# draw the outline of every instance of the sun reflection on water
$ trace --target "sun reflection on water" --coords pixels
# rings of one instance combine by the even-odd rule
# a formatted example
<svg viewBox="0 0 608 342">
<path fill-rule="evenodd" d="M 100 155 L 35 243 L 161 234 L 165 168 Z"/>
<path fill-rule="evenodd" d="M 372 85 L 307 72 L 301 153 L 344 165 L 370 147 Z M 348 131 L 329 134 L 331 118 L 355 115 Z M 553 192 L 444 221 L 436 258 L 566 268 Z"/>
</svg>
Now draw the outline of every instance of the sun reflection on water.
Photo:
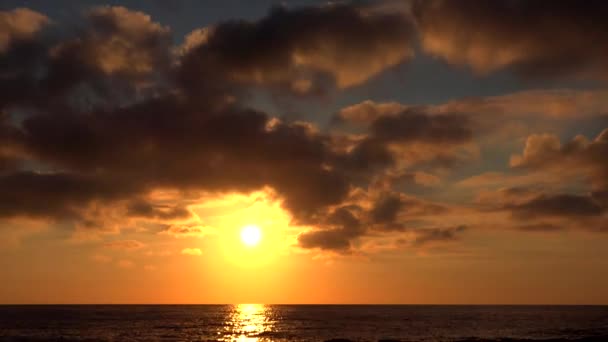
<svg viewBox="0 0 608 342">
<path fill-rule="evenodd" d="M 271 308 L 262 304 L 239 304 L 234 306 L 229 316 L 223 341 L 258 342 L 265 340 L 263 337 L 273 330 L 274 323 L 271 319 Z"/>
</svg>

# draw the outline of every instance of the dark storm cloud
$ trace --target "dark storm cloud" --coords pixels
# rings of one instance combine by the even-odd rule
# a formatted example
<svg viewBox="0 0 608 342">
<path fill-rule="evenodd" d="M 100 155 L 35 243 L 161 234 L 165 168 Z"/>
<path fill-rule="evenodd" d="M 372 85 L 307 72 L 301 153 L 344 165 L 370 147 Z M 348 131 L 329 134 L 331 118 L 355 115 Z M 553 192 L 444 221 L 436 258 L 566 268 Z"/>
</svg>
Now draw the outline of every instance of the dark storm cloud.
<svg viewBox="0 0 608 342">
<path fill-rule="evenodd" d="M 311 7 L 294 9 L 274 8 L 268 16 L 256 22 L 240 21 L 225 22 L 193 33 L 197 39 L 187 39 L 186 50 L 182 63 L 182 78 L 192 82 L 192 74 L 199 76 L 198 82 L 218 74 L 238 83 L 279 86 L 297 93 L 310 93 L 323 86 L 323 80 L 329 77 L 338 87 L 342 88 L 360 84 L 385 69 L 407 60 L 411 54 L 411 45 L 414 34 L 412 26 L 404 13 L 376 11 L 351 5 L 333 4 L 320 7 Z"/>
<path fill-rule="evenodd" d="M 557 1 L 552 0 L 514 1 L 503 0 L 495 1 L 473 0 L 420 0 L 414 2 L 413 12 L 417 22 L 423 48 L 428 53 L 441 57 L 449 63 L 457 65 L 467 65 L 479 73 L 486 73 L 505 68 L 511 68 L 520 75 L 527 77 L 552 77 L 569 75 L 608 80 L 608 47 L 602 43 L 608 40 L 608 23 L 605 19 L 608 15 L 608 2 L 600 0 L 579 1 L 575 0 Z"/>
</svg>

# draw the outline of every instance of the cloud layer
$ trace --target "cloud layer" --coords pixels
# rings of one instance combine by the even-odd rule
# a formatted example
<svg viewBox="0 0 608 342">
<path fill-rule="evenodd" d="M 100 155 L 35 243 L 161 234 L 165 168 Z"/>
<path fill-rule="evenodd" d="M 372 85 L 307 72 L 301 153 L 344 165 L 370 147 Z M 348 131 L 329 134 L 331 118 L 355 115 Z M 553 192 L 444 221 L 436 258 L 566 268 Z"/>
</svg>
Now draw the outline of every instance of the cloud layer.
<svg viewBox="0 0 608 342">
<path fill-rule="evenodd" d="M 539 125 L 580 118 L 595 120 L 606 114 L 606 90 L 541 90 L 483 98 L 458 99 L 444 104 L 426 106 L 364 100 L 337 111 L 328 130 L 308 121 L 290 121 L 253 107 L 251 99 L 258 90 L 306 97 L 360 87 L 394 66 L 411 62 L 419 38 L 424 52 L 484 74 L 508 68 L 527 78 L 560 75 L 605 79 L 607 50 L 600 44 L 608 31 L 602 25 L 607 10 L 603 2 L 505 2 L 415 1 L 411 12 L 343 3 L 315 7 L 275 8 L 257 21 L 231 20 L 193 31 L 181 45 L 174 44 L 171 30 L 146 14 L 121 7 L 97 7 L 85 12 L 76 29 L 66 29 L 43 14 L 24 8 L 0 13 L 0 219 L 33 218 L 93 231 L 115 231 L 134 222 L 154 223 L 158 232 L 179 237 L 204 235 L 204 225 L 188 206 L 204 194 L 248 193 L 269 187 L 296 224 L 308 227 L 296 237 L 299 247 L 349 253 L 358 249 L 366 239 L 409 236 L 409 245 L 415 247 L 459 239 L 470 227 L 476 216 L 490 212 L 511 213 L 514 226 L 527 230 L 548 230 L 591 223 L 603 231 L 606 214 L 608 135 L 606 129 L 591 141 L 582 135 L 563 145 L 553 133 L 530 132 Z M 551 175 L 552 179 L 582 176 L 582 189 L 535 188 L 520 178 L 521 193 L 510 188 L 481 190 L 480 177 L 463 181 L 484 194 L 476 203 L 421 196 L 450 188 L 451 174 L 479 161 L 484 151 L 526 136 L 524 151 L 511 157 L 508 172 Z M 118 240 L 105 246 L 126 249 L 142 247 L 137 240 Z M 152 195 L 159 190 L 176 191 L 178 197 L 161 201 Z"/>
</svg>

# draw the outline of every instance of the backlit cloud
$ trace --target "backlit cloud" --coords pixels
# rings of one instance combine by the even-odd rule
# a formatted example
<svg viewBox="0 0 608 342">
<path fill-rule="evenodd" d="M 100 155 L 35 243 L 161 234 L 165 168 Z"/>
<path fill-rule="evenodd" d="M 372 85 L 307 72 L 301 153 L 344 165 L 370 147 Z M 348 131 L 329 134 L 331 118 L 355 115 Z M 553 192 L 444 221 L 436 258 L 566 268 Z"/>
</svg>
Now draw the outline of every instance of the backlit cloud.
<svg viewBox="0 0 608 342">
<path fill-rule="evenodd" d="M 146 245 L 136 240 L 115 240 L 117 241 L 106 242 L 103 246 L 107 248 L 126 249 L 137 249 L 141 248 Z"/>
<path fill-rule="evenodd" d="M 35 34 L 41 30 L 43 26 L 47 25 L 51 21 L 45 15 L 26 8 L 18 8 L 11 11 L 0 12 L 0 53 L 4 52 L 12 46 L 20 43 L 20 42 L 29 40 L 33 38 Z"/>
<path fill-rule="evenodd" d="M 198 256 L 202 255 L 202 251 L 198 248 L 184 248 L 183 250 L 182 248 L 181 254 L 186 255 L 194 256 Z"/>
<path fill-rule="evenodd" d="M 219 72 L 221 77 L 229 77 L 238 83 L 280 86 L 289 91 L 300 93 L 313 92 L 323 87 L 323 81 L 327 78 L 341 88 L 358 85 L 388 68 L 407 61 L 413 54 L 412 45 L 414 34 L 413 27 L 404 13 L 392 11 L 374 11 L 345 4 L 332 4 L 324 6 L 294 9 L 275 7 L 268 16 L 256 22 L 230 21 L 205 29 L 195 31 L 187 38 L 183 60 L 183 71 L 206 79 Z"/>
<path fill-rule="evenodd" d="M 423 48 L 428 53 L 439 57 L 451 64 L 468 66 L 477 72 L 485 74 L 499 70 L 508 68 L 525 77 L 542 77 L 553 78 L 561 76 L 575 76 L 607 80 L 606 65 L 608 50 L 605 45 L 597 43 L 607 39 L 608 27 L 603 19 L 608 13 L 608 4 L 603 1 L 553 1 L 549 0 L 531 1 L 465 1 L 421 0 L 414 2 L 413 12 L 417 22 Z"/>
</svg>

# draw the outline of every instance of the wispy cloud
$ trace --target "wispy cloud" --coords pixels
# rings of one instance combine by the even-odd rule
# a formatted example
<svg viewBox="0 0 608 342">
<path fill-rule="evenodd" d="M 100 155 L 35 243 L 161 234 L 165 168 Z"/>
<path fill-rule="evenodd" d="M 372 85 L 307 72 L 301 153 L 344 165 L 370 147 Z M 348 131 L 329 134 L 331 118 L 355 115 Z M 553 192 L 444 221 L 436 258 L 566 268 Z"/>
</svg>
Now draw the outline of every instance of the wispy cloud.
<svg viewBox="0 0 608 342">
<path fill-rule="evenodd" d="M 202 255 L 202 253 L 201 249 L 197 248 L 183 248 L 181 252 L 182 255 L 198 256 Z"/>
</svg>

